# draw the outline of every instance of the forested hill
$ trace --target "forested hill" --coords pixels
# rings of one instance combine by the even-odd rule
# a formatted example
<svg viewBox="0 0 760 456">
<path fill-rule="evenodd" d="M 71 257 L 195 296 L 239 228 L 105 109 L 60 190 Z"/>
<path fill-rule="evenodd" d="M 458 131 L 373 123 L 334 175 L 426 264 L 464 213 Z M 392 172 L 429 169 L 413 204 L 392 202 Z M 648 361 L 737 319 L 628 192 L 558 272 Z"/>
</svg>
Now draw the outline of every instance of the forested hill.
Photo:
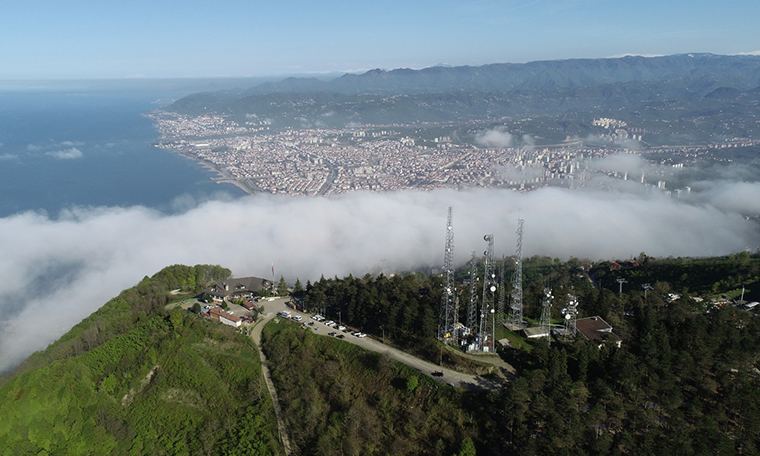
<svg viewBox="0 0 760 456">
<path fill-rule="evenodd" d="M 630 56 L 615 58 L 554 60 L 556 61 L 537 61 L 521 64 L 502 63 L 479 66 L 432 67 L 419 70 L 405 69 L 386 70 L 376 69 L 360 74 L 348 74 L 325 82 L 314 78 L 289 78 L 279 82 L 267 82 L 250 89 L 243 95 L 259 95 L 273 93 L 303 93 L 326 92 L 355 95 L 364 93 L 385 94 L 411 94 L 448 92 L 452 91 L 504 93 L 508 92 L 574 88 L 633 82 L 648 83 L 652 82 L 661 83 L 681 80 L 685 86 L 702 87 L 712 84 L 723 86 L 748 89 L 760 86 L 760 56 L 730 56 L 699 53 L 654 57 Z"/>
<path fill-rule="evenodd" d="M 439 383 L 426 375 L 303 324 L 283 318 L 264 327 L 263 344 L 295 454 L 642 455 L 760 454 L 760 318 L 756 310 L 731 301 L 760 298 L 760 256 L 743 253 L 720 258 L 655 259 L 644 255 L 625 261 L 596 263 L 535 257 L 523 260 L 524 316 L 533 323 L 538 319 L 543 288 L 548 285 L 556 296 L 552 308 L 553 323 L 561 324 L 561 310 L 568 293 L 578 298 L 581 317 L 598 315 L 611 324 L 623 342 L 620 348 L 576 338 L 528 339 L 497 325 L 497 339 L 508 339 L 511 346 L 499 349 L 499 355 L 516 368 L 516 375 L 495 392 L 471 393 Z M 281 454 L 273 406 L 262 380 L 259 354 L 251 339 L 231 328 L 178 309 L 168 311 L 166 304 L 182 297 L 169 292 L 178 288 L 192 297 L 208 282 L 228 276 L 230 271 L 216 266 L 172 266 L 126 290 L 45 350 L 34 355 L 14 374 L 1 378 L 0 397 L 0 455 L 43 454 L 207 454 L 234 455 Z M 299 304 L 431 361 L 450 366 L 456 347 L 445 347 L 435 339 L 442 279 L 421 273 L 321 279 L 293 293 Z M 457 272 L 457 291 L 463 304 L 469 295 L 467 267 Z"/>
<path fill-rule="evenodd" d="M 748 121 L 760 108 L 760 56 L 725 56 L 709 54 L 684 54 L 660 57 L 631 57 L 533 62 L 522 64 L 494 64 L 475 67 L 435 67 L 423 69 L 372 70 L 362 74 L 349 74 L 327 81 L 311 78 L 290 78 L 277 82 L 269 82 L 247 89 L 199 93 L 186 96 L 163 109 L 190 116 L 215 114 L 227 116 L 241 124 L 264 122 L 272 129 L 289 128 L 344 128 L 348 126 L 492 121 L 512 117 L 534 117 L 566 115 L 607 116 L 645 125 L 649 121 L 681 121 L 702 126 L 681 133 L 694 136 L 706 129 L 703 123 L 705 117 L 722 118 L 721 123 L 731 127 L 713 128 L 724 135 L 745 136 L 755 133 L 755 123 Z"/>
<path fill-rule="evenodd" d="M 135 454 L 281 454 L 272 404 L 262 380 L 258 351 L 249 338 L 230 328 L 178 309 L 169 312 L 164 308 L 169 301 L 178 299 L 169 291 L 179 289 L 192 296 L 208 283 L 230 276 L 229 270 L 216 266 L 177 266 L 167 268 L 123 292 L 43 351 L 33 355 L 14 373 L 3 377 L 0 395 L 0 455 L 44 454 Z"/>
</svg>

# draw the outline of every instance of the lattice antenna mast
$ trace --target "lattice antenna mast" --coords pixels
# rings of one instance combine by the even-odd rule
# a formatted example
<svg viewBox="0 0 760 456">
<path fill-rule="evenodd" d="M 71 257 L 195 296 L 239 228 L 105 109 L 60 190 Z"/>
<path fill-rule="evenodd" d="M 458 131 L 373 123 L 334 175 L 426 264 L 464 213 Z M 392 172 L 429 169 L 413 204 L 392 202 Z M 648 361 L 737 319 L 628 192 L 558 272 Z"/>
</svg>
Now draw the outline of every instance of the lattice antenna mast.
<svg viewBox="0 0 760 456">
<path fill-rule="evenodd" d="M 564 332 L 565 338 L 574 338 L 577 330 L 576 325 L 578 310 L 577 311 L 578 302 L 576 296 L 568 294 L 568 303 L 566 308 L 562 309 L 563 314 L 565 319 L 565 325 Z"/>
<path fill-rule="evenodd" d="M 499 299 L 497 309 L 497 319 L 496 324 L 501 325 L 505 321 L 506 303 L 505 271 L 506 265 L 503 257 L 500 266 L 499 296 Z"/>
<path fill-rule="evenodd" d="M 483 239 L 488 243 L 488 248 L 484 253 L 485 257 L 484 262 L 483 294 L 482 295 L 479 345 L 482 352 L 485 345 L 488 341 L 493 342 L 493 334 L 488 320 L 491 315 L 495 318 L 494 305 L 494 300 L 496 288 L 496 275 L 494 272 L 493 264 L 494 242 L 492 234 L 486 234 Z M 495 351 L 495 344 L 493 348 Z"/>
<path fill-rule="evenodd" d="M 442 292 L 439 322 L 439 338 L 443 340 L 450 339 L 456 341 L 457 337 L 457 332 L 455 327 L 458 322 L 457 308 L 455 302 L 453 259 L 454 242 L 452 207 L 449 207 L 446 231 L 446 242 L 444 258 L 444 269 L 445 279 Z"/>
<path fill-rule="evenodd" d="M 549 332 L 551 317 L 551 302 L 553 298 L 552 291 L 550 288 L 544 288 L 544 296 L 542 302 L 542 309 L 539 326 L 542 333 L 548 334 Z"/>
<path fill-rule="evenodd" d="M 477 325 L 478 308 L 477 303 L 477 289 L 476 285 L 477 279 L 477 263 L 474 250 L 472 253 L 469 282 L 470 283 L 469 290 L 469 299 L 468 303 L 466 324 L 471 333 L 474 333 Z"/>
<path fill-rule="evenodd" d="M 515 261 L 516 267 L 514 272 L 511 301 L 510 306 L 510 324 L 515 328 L 521 328 L 525 326 L 523 318 L 523 296 L 522 273 L 522 253 L 523 235 L 524 219 L 518 219 L 517 237 Z"/>
</svg>

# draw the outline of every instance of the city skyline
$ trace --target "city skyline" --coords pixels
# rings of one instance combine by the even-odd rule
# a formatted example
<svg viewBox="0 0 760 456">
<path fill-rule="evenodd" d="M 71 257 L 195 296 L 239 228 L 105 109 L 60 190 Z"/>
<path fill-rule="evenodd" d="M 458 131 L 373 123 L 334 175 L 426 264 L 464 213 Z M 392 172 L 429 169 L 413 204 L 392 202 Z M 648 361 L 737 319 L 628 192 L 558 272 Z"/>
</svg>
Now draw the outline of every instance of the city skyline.
<svg viewBox="0 0 760 456">
<path fill-rule="evenodd" d="M 733 1 L 722 8 L 680 0 L 665 4 L 648 1 L 626 4 L 596 0 L 556 1 L 385 2 L 379 5 L 339 1 L 315 4 L 309 2 L 259 3 L 230 0 L 222 2 L 184 1 L 165 1 L 155 4 L 143 0 L 119 4 L 79 0 L 63 3 L 26 2 L 5 6 L 0 23 L 0 40 L 5 44 L 0 51 L 0 79 L 10 80 L 116 78 L 237 77 L 356 72 L 377 68 L 423 68 L 439 64 L 476 66 L 490 63 L 581 58 L 603 58 L 630 54 L 659 55 L 698 52 L 721 54 L 759 53 L 760 33 L 753 21 L 760 13 L 760 4 L 744 0 Z"/>
</svg>

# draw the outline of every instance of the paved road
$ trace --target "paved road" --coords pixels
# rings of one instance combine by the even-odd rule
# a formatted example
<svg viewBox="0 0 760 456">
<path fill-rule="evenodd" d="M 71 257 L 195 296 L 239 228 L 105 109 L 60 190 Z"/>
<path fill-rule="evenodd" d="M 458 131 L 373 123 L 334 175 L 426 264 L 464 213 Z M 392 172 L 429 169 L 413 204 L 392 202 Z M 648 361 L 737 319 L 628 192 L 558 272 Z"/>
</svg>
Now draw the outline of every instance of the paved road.
<svg viewBox="0 0 760 456">
<path fill-rule="evenodd" d="M 407 353 L 384 344 L 380 341 L 369 337 L 360 338 L 348 333 L 344 333 L 311 319 L 311 315 L 299 312 L 285 306 L 286 298 L 280 298 L 273 301 L 264 302 L 264 306 L 267 314 L 266 319 L 272 318 L 278 312 L 285 310 L 290 310 L 292 315 L 301 315 L 304 320 L 300 321 L 310 330 L 318 334 L 328 337 L 328 333 L 334 332 L 346 336 L 343 340 L 375 352 L 388 355 L 389 357 L 415 369 L 439 382 L 477 391 L 498 389 L 500 384 L 493 380 L 469 374 L 461 373 L 454 370 L 425 361 Z M 258 322 L 254 331 L 258 330 L 259 338 L 263 324 Z M 442 377 L 433 376 L 432 372 L 444 372 Z M 489 362 L 489 359 L 482 359 L 483 362 Z M 498 359 L 501 364 L 505 364 L 502 360 Z M 307 324 L 313 322 L 312 327 Z"/>
</svg>

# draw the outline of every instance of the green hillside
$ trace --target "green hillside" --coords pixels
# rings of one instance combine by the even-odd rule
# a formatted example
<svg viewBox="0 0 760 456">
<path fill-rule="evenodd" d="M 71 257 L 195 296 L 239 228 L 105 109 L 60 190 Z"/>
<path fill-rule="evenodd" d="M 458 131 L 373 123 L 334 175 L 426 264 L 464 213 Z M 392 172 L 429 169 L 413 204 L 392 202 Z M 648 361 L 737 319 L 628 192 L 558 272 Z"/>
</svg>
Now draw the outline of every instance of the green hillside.
<svg viewBox="0 0 760 456">
<path fill-rule="evenodd" d="M 461 391 L 437 382 L 415 370 L 382 355 L 334 338 L 321 336 L 302 329 L 292 322 L 269 322 L 264 331 L 264 350 L 272 366 L 272 374 L 290 437 L 299 455 L 359 455 L 363 454 L 392 455 L 454 455 L 465 449 L 475 441 L 486 448 L 495 439 L 489 426 L 493 421 L 488 418 L 479 423 L 472 415 L 483 412 L 478 408 L 493 406 L 486 395 Z"/>
<path fill-rule="evenodd" d="M 275 320 L 264 327 L 263 346 L 294 455 L 420 454 L 463 455 L 608 454 L 649 455 L 758 454 L 760 445 L 760 316 L 724 299 L 746 285 L 745 298 L 755 299 L 760 258 L 746 253 L 711 259 L 654 259 L 642 254 L 637 260 L 591 264 L 532 256 L 524 262 L 526 302 L 535 301 L 546 282 L 556 292 L 555 317 L 569 291 L 577 295 L 582 316 L 601 315 L 622 339 L 622 346 L 591 344 L 578 335 L 574 341 L 525 339 L 512 332 L 513 346 L 498 353 L 516 368 L 516 376 L 497 392 L 471 393 L 444 385 L 415 370 L 336 338 L 317 335 L 293 322 Z M 120 294 L 45 350 L 34 354 L 14 373 L 0 380 L 0 455 L 63 454 L 237 455 L 282 454 L 272 401 L 263 382 L 259 354 L 251 339 L 235 330 L 177 308 L 167 312 L 167 303 L 192 295 L 209 282 L 229 276 L 229 270 L 215 266 L 172 266 Z M 299 294 L 306 305 L 424 358 L 448 361 L 435 338 L 435 319 L 440 300 L 440 277 L 416 273 L 327 279 L 308 284 Z M 525 306 L 525 316 L 534 319 L 539 308 L 534 304 Z M 645 299 L 639 281 L 653 283 Z M 621 294 L 616 278 L 629 280 Z"/>
<path fill-rule="evenodd" d="M 251 340 L 233 329 L 176 309 L 169 314 L 164 309 L 171 296 L 169 291 L 178 288 L 193 290 L 205 282 L 230 274 L 220 267 L 195 266 L 172 266 L 120 294 L 45 350 L 33 355 L 0 389 L 0 455 L 48 454 L 151 454 L 155 455 L 206 454 L 281 454 L 272 405 L 262 378 L 258 352 Z"/>
</svg>

